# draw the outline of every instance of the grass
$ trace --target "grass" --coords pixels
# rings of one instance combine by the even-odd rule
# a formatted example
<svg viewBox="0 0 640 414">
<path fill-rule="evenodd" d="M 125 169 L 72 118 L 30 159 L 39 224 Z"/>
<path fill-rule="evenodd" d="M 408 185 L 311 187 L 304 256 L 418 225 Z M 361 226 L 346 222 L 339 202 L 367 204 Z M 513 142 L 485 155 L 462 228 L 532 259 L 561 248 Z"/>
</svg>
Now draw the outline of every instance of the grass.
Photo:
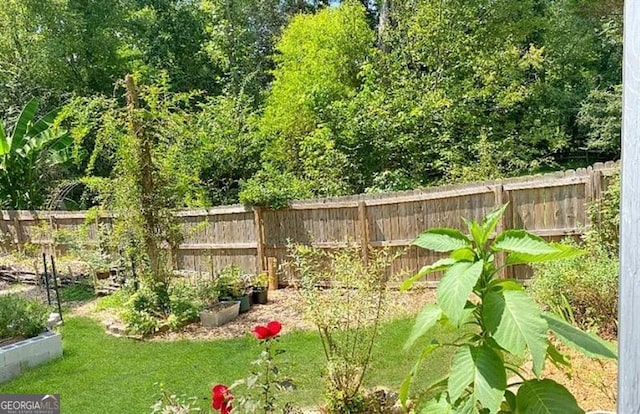
<svg viewBox="0 0 640 414">
<path fill-rule="evenodd" d="M 63 302 L 76 301 L 83 301 L 91 299 L 95 297 L 95 294 L 92 286 L 81 284 L 60 288 L 59 290 L 61 299 Z"/>
<path fill-rule="evenodd" d="M 64 349 L 64 358 L 31 370 L 11 382 L 0 385 L 0 393 L 60 393 L 63 413 L 148 413 L 160 392 L 156 383 L 163 383 L 166 389 L 173 393 L 198 397 L 200 405 L 208 412 L 211 385 L 218 383 L 230 384 L 237 379 L 245 377 L 250 368 L 250 362 L 256 359 L 260 348 L 255 339 L 249 336 L 232 340 L 205 341 L 145 342 L 113 337 L 104 333 L 102 327 L 90 318 L 69 318 L 62 329 Z M 279 365 L 284 374 L 293 377 L 297 387 L 296 391 L 285 395 L 283 399 L 304 406 L 316 405 L 322 401 L 321 374 L 324 362 L 321 346 L 316 334 L 312 332 L 296 332 L 281 336 L 280 347 L 286 350 Z M 409 372 L 420 350 L 419 346 L 406 354 L 401 350 L 411 328 L 412 320 L 397 320 L 384 325 L 381 336 L 375 349 L 368 385 L 383 385 L 397 390 L 405 374 Z M 441 378 L 450 365 L 450 353 L 440 352 L 431 356 L 424 364 L 430 368 L 424 370 L 416 383 L 420 386 L 425 386 Z M 448 333 L 441 331 L 435 334 L 440 340 L 449 337 Z"/>
</svg>

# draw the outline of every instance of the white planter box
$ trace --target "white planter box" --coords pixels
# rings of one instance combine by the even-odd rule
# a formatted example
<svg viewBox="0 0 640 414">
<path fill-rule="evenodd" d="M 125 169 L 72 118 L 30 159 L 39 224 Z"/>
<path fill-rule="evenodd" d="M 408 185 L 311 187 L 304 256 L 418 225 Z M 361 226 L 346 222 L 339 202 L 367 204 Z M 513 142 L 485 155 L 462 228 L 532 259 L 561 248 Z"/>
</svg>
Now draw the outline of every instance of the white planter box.
<svg viewBox="0 0 640 414">
<path fill-rule="evenodd" d="M 0 383 L 5 382 L 17 376 L 26 369 L 40 365 L 62 356 L 62 342 L 60 334 L 49 331 L 35 337 L 27 339 L 0 347 Z"/>
<path fill-rule="evenodd" d="M 200 313 L 201 324 L 205 327 L 215 327 L 220 326 L 238 317 L 240 306 L 240 301 L 232 301 L 230 302 L 221 302 L 220 304 L 224 306 L 219 309 L 211 310 L 205 310 Z"/>
</svg>

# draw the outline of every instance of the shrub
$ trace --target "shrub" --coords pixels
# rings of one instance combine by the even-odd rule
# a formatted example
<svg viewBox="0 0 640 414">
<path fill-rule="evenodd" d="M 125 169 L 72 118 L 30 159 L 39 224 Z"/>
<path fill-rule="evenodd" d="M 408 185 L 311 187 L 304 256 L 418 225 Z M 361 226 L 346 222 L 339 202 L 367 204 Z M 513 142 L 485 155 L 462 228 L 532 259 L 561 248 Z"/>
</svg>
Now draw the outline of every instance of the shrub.
<svg viewBox="0 0 640 414">
<path fill-rule="evenodd" d="M 170 286 L 170 309 L 171 313 L 169 317 L 174 317 L 175 321 L 172 325 L 179 327 L 191 322 L 198 320 L 200 311 L 204 310 L 204 303 L 198 298 L 197 291 L 192 287 L 184 283 L 178 283 Z"/>
<path fill-rule="evenodd" d="M 587 249 L 588 255 L 563 261 L 540 264 L 534 267 L 535 271 L 531 289 L 536 300 L 542 304 L 548 306 L 550 310 L 583 329 L 596 330 L 605 335 L 617 335 L 618 286 L 619 264 L 617 257 L 612 257 L 600 246 L 589 245 Z"/>
<path fill-rule="evenodd" d="M 385 250 L 371 254 L 367 264 L 363 263 L 358 246 L 329 252 L 305 246 L 292 246 L 290 252 L 295 269 L 299 275 L 298 290 L 302 300 L 304 316 L 317 327 L 324 348 L 327 365 L 325 373 L 325 396 L 328 410 L 332 413 L 364 413 L 364 400 L 361 388 L 370 361 L 372 348 L 378 332 L 378 326 L 385 309 L 387 295 L 388 269 L 395 257 Z M 330 280 L 334 288 L 326 290 L 320 287 Z"/>
<path fill-rule="evenodd" d="M 166 326 L 170 329 L 174 330 L 198 319 L 199 313 L 204 307 L 204 303 L 199 297 L 199 292 L 197 288 L 186 283 L 180 282 L 173 282 L 168 288 L 163 284 L 156 284 L 154 288 L 146 286 L 131 295 L 124 305 L 124 309 L 120 316 L 126 324 L 129 332 L 136 334 L 148 335 L 153 333 L 162 326 Z"/>
<path fill-rule="evenodd" d="M 287 172 L 281 172 L 273 168 L 269 168 L 260 171 L 243 185 L 239 195 L 240 202 L 247 205 L 267 207 L 274 209 L 279 209 L 287 207 L 292 200 L 309 198 L 313 195 L 309 188 L 309 183 L 297 177 L 293 173 Z"/>
<path fill-rule="evenodd" d="M 124 310 L 121 314 L 122 319 L 126 323 L 127 329 L 130 333 L 136 334 L 147 335 L 154 333 L 159 328 L 160 324 L 158 319 L 146 310 L 137 310 L 129 308 Z"/>
<path fill-rule="evenodd" d="M 588 205 L 588 212 L 591 229 L 585 233 L 585 241 L 590 245 L 594 245 L 599 244 L 605 253 L 613 257 L 618 257 L 619 251 L 620 204 L 620 193 L 621 189 L 620 177 L 619 173 L 611 176 L 608 187 L 603 191 L 601 199 Z"/>
<path fill-rule="evenodd" d="M 229 265 L 222 269 L 215 280 L 215 289 L 219 294 L 219 298 L 236 298 L 242 296 L 245 292 L 245 285 L 243 281 L 241 268 L 236 265 Z"/>
<path fill-rule="evenodd" d="M 36 300 L 26 298 L 20 295 L 14 294 L 0 295 L 0 339 L 8 338 L 21 337 L 30 338 L 38 335 L 44 331 L 50 310 L 48 307 Z"/>
</svg>

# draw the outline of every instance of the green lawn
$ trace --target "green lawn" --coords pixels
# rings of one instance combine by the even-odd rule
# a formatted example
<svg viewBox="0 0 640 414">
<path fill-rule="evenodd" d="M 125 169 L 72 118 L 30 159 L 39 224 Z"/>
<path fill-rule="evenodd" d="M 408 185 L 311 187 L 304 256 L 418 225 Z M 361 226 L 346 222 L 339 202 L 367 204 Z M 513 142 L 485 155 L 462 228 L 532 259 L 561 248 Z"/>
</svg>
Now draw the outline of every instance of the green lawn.
<svg viewBox="0 0 640 414">
<path fill-rule="evenodd" d="M 70 318 L 63 328 L 64 358 L 29 371 L 13 381 L 0 385 L 0 393 L 60 393 L 62 401 L 62 412 L 66 414 L 104 413 L 117 414 L 149 412 L 158 394 L 158 388 L 154 383 L 162 382 L 170 392 L 200 397 L 203 407 L 209 407 L 209 391 L 212 385 L 219 382 L 229 384 L 245 375 L 260 349 L 256 340 L 250 336 L 233 340 L 206 341 L 146 342 L 117 338 L 105 334 L 99 324 L 87 318 Z M 314 405 L 322 400 L 320 375 L 324 362 L 320 343 L 314 332 L 296 332 L 282 336 L 280 346 L 287 351 L 282 357 L 281 370 L 295 380 L 298 390 L 286 395 L 286 399 L 302 405 Z M 405 354 L 401 348 L 413 322 L 409 320 L 398 320 L 384 325 L 375 353 L 368 385 L 383 385 L 397 389 L 416 358 L 420 348 Z M 424 385 L 442 377 L 450 364 L 450 355 L 442 352 L 435 354 L 425 362 L 425 368 L 419 382 Z M 448 334 L 439 331 L 437 336 L 443 340 Z"/>
</svg>

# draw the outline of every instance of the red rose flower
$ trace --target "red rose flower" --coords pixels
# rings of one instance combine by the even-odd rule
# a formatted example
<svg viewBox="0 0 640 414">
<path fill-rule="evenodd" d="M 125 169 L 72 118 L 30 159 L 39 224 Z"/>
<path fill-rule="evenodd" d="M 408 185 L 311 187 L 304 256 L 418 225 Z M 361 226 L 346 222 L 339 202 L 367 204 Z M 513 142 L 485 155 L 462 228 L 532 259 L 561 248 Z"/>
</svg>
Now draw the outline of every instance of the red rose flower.
<svg viewBox="0 0 640 414">
<path fill-rule="evenodd" d="M 252 331 L 255 337 L 259 340 L 266 340 L 271 339 L 279 335 L 282 327 L 280 322 L 276 321 L 271 321 L 265 326 L 259 325 L 255 327 Z"/>
<path fill-rule="evenodd" d="M 220 414 L 228 414 L 231 412 L 232 408 L 231 402 L 234 398 L 226 385 L 218 384 L 212 388 L 212 407 L 216 410 L 220 410 Z"/>
</svg>

